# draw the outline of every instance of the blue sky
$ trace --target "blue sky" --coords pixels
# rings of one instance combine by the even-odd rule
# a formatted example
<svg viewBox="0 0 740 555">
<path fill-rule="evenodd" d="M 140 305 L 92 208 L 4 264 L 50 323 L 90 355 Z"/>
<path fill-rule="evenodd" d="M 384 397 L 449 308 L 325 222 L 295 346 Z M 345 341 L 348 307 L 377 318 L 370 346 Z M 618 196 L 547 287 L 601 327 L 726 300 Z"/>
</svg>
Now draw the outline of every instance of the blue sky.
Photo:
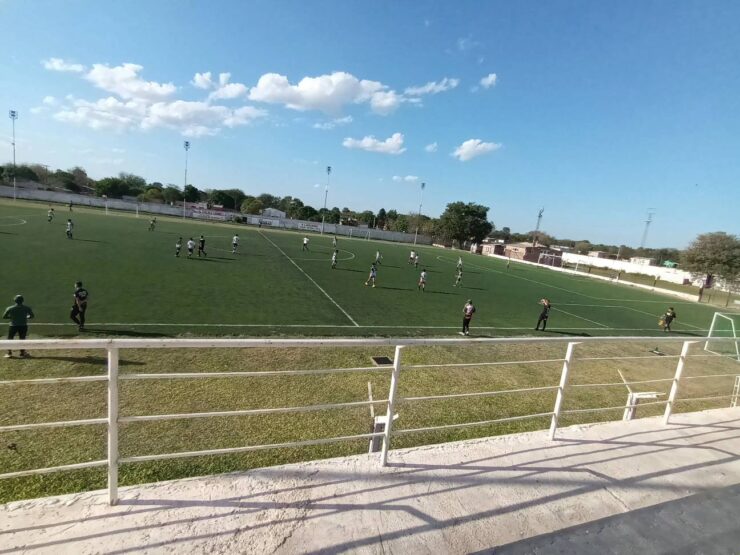
<svg viewBox="0 0 740 555">
<path fill-rule="evenodd" d="M 421 181 L 426 182 L 423 213 L 438 217 L 448 202 L 463 200 L 486 204 L 494 225 L 524 231 L 534 228 L 538 209 L 545 206 L 542 228 L 555 236 L 637 246 L 648 207 L 656 210 L 647 245 L 683 247 L 699 233 L 715 230 L 740 233 L 740 47 L 739 2 L 561 1 L 544 2 L 174 1 L 0 1 L 5 46 L 0 52 L 0 102 L 20 112 L 17 127 L 18 160 L 65 168 L 81 165 L 97 178 L 127 170 L 166 183 L 183 184 L 183 139 L 191 140 L 189 181 L 201 188 L 240 188 L 251 194 L 292 195 L 320 208 L 328 165 L 333 166 L 328 206 L 418 211 Z M 10 120 L 5 122 L 1 160 L 10 160 Z"/>
</svg>

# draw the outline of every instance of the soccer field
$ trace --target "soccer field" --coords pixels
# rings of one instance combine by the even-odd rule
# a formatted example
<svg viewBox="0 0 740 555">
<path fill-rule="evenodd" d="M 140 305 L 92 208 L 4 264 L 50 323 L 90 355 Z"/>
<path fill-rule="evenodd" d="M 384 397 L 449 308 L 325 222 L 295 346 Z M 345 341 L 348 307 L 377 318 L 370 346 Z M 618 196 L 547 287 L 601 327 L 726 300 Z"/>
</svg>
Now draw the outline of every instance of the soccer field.
<svg viewBox="0 0 740 555">
<path fill-rule="evenodd" d="M 228 224 L 159 217 L 155 231 L 147 231 L 150 217 L 75 207 L 71 214 L 65 206 L 55 206 L 55 220 L 47 222 L 46 205 L 19 201 L 0 201 L 0 232 L 5 258 L 1 274 L 7 306 L 16 293 L 22 293 L 37 315 L 31 329 L 32 335 L 71 336 L 79 333 L 68 317 L 74 281 L 82 280 L 91 294 L 88 322 L 89 333 L 164 336 L 199 334 L 230 336 L 259 335 L 322 336 L 353 335 L 448 335 L 458 332 L 463 304 L 470 297 L 478 308 L 471 329 L 476 336 L 532 335 L 539 311 L 538 300 L 548 296 L 554 305 L 546 334 L 601 335 L 651 335 L 661 333 L 657 325 L 658 316 L 672 305 L 679 315 L 673 327 L 678 334 L 705 335 L 714 309 L 633 288 L 514 263 L 508 270 L 502 260 L 431 247 L 420 247 L 419 269 L 406 263 L 412 246 L 339 237 L 339 267 L 331 270 L 332 237 L 310 234 L 310 252 L 302 251 L 302 234 Z M 200 234 L 205 235 L 208 257 L 188 259 L 185 248 L 179 259 L 173 255 L 177 237 L 197 239 Z M 377 249 L 383 254 L 376 289 L 363 286 Z M 457 257 L 464 258 L 463 287 L 453 287 Z M 426 292 L 417 290 L 418 275 L 424 267 L 429 272 Z M 70 216 L 75 224 L 73 241 L 65 237 L 65 221 Z M 236 231 L 242 240 L 237 254 L 231 254 L 231 237 Z"/>
</svg>

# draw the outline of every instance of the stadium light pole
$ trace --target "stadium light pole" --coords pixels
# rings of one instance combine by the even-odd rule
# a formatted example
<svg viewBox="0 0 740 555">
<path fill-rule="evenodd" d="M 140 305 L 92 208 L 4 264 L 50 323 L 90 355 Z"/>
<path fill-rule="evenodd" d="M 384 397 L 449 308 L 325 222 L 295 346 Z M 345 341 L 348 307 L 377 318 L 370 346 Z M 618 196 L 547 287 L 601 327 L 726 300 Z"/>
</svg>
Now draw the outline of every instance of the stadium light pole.
<svg viewBox="0 0 740 555">
<path fill-rule="evenodd" d="M 188 159 L 188 152 L 190 148 L 190 142 L 186 140 L 183 144 L 185 152 L 185 165 L 184 176 L 183 199 L 183 220 L 186 216 L 186 200 L 185 196 L 187 184 Z"/>
<path fill-rule="evenodd" d="M 647 237 L 649 227 L 652 221 L 652 218 L 654 214 L 654 208 L 648 208 L 648 212 L 647 219 L 645 222 L 645 226 L 642 237 L 640 245 L 640 249 L 643 249 L 645 245 Z"/>
<path fill-rule="evenodd" d="M 330 177 L 332 170 L 332 166 L 327 166 L 326 170 L 327 174 L 327 183 L 325 189 L 324 205 L 324 209 L 322 217 L 322 235 L 324 231 L 324 226 L 325 216 L 327 208 L 327 203 L 328 193 L 330 181 Z"/>
<path fill-rule="evenodd" d="M 9 110 L 9 117 L 12 121 L 12 137 L 13 159 L 13 199 L 16 200 L 16 160 L 16 152 L 15 129 L 15 122 L 18 118 L 18 112 L 15 110 Z"/>
<path fill-rule="evenodd" d="M 538 213 L 538 217 L 533 239 L 533 247 L 536 247 L 537 243 L 538 235 L 542 218 L 544 212 L 544 208 L 543 206 Z"/>
<path fill-rule="evenodd" d="M 416 246 L 417 242 L 418 233 L 421 221 L 421 214 L 423 202 L 423 194 L 426 184 L 427 183 L 423 182 L 421 184 L 420 202 L 418 216 L 417 224 L 415 233 L 414 242 Z"/>
</svg>

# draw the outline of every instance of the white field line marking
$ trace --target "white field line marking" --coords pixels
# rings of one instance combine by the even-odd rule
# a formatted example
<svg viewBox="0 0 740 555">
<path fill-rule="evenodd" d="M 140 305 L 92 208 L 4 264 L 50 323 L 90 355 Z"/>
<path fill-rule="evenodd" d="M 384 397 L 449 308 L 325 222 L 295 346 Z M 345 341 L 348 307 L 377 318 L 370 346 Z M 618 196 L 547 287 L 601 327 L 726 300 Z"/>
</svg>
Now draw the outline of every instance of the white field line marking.
<svg viewBox="0 0 740 555">
<path fill-rule="evenodd" d="M 337 258 L 337 261 L 347 261 L 356 258 L 355 253 L 351 251 L 343 249 L 336 249 L 341 252 L 345 252 L 351 255 L 347 258 Z M 331 261 L 331 257 L 327 258 L 294 258 L 294 260 L 311 261 Z"/>
<path fill-rule="evenodd" d="M 605 325 L 598 322 L 566 311 L 553 307 L 553 310 L 569 315 L 600 326 L 603 328 L 607 328 L 608 330 L 608 326 Z"/>
<path fill-rule="evenodd" d="M 257 233 L 270 243 L 292 263 L 297 269 L 321 291 L 357 328 L 359 325 L 331 296 L 312 278 L 275 243 L 260 231 Z"/>
<path fill-rule="evenodd" d="M 656 318 L 656 317 L 660 318 L 660 316 L 657 316 L 651 313 L 646 312 L 641 310 L 630 307 L 623 307 L 636 312 L 641 313 Z M 687 326 L 696 329 L 701 329 L 700 327 L 696 326 L 683 322 L 678 322 L 679 325 Z"/>
<path fill-rule="evenodd" d="M 617 371 L 624 384 L 627 389 L 629 394 L 632 394 L 633 392 L 630 386 L 619 368 Z"/>
<path fill-rule="evenodd" d="M 515 279 L 527 281 L 548 287 L 560 290 L 594 300 L 611 301 L 637 302 L 646 303 L 655 303 L 666 304 L 664 300 L 655 301 L 651 300 L 640 300 L 613 298 L 606 298 L 596 297 L 572 290 L 520 276 L 514 275 L 509 272 L 504 272 L 480 266 L 470 263 L 463 264 L 473 268 L 500 274 Z M 455 263 L 457 262 L 438 256 L 436 258 L 443 262 Z M 675 301 L 671 304 L 695 304 L 688 301 Z"/>
<path fill-rule="evenodd" d="M 6 227 L 23 225 L 27 224 L 27 221 L 21 218 L 12 216 L 2 216 L 0 219 L 10 219 L 17 220 L 20 222 L 14 223 L 0 223 L 0 227 Z"/>
<path fill-rule="evenodd" d="M 255 328 L 263 327 L 276 328 L 339 328 L 388 329 L 451 329 L 458 330 L 460 326 L 424 326 L 402 325 L 367 325 L 313 324 L 225 324 L 203 323 L 106 323 L 88 322 L 91 329 L 102 326 L 127 327 L 202 327 Z M 653 328 L 606 328 L 602 327 L 597 328 L 593 327 L 558 327 L 557 330 L 564 331 L 589 331 L 597 330 L 624 331 L 657 331 Z M 531 330 L 531 326 L 521 327 L 476 326 L 476 329 L 507 330 Z M 34 322 L 31 326 L 61 326 L 78 327 L 72 323 L 48 323 Z M 699 331 L 708 332 L 707 328 Z"/>
</svg>

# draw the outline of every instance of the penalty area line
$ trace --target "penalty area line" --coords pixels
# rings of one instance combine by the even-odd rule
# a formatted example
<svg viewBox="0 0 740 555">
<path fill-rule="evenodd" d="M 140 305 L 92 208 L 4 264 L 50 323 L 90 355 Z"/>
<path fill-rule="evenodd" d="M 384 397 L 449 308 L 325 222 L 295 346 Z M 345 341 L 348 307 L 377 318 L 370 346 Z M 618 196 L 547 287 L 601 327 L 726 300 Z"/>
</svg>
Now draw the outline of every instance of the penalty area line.
<svg viewBox="0 0 740 555">
<path fill-rule="evenodd" d="M 359 324 L 352 318 L 350 314 L 341 307 L 329 294 L 290 257 L 275 243 L 260 231 L 258 231 L 258 234 L 271 244 L 282 254 L 312 283 L 347 317 L 351 321 L 354 326 L 359 327 Z"/>
</svg>

